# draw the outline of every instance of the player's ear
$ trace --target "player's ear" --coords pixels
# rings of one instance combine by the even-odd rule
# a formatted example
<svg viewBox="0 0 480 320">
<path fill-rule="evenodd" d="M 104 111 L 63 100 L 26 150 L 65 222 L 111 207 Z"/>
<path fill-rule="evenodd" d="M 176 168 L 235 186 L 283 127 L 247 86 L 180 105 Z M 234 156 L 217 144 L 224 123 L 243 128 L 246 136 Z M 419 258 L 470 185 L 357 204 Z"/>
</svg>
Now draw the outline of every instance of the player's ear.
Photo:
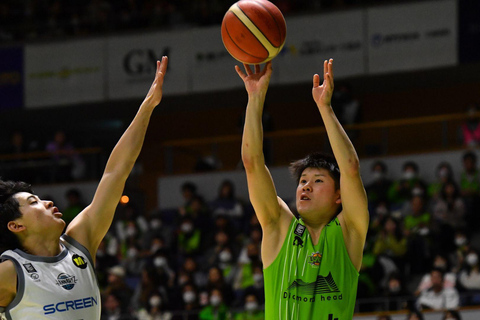
<svg viewBox="0 0 480 320">
<path fill-rule="evenodd" d="M 341 193 L 339 188 L 336 192 L 336 198 L 335 203 L 337 204 L 341 204 L 342 202 L 341 197 Z"/>
<path fill-rule="evenodd" d="M 22 231 L 26 229 L 26 227 L 17 221 L 9 221 L 7 225 L 8 230 L 10 230 L 12 232 L 17 233 Z"/>
</svg>

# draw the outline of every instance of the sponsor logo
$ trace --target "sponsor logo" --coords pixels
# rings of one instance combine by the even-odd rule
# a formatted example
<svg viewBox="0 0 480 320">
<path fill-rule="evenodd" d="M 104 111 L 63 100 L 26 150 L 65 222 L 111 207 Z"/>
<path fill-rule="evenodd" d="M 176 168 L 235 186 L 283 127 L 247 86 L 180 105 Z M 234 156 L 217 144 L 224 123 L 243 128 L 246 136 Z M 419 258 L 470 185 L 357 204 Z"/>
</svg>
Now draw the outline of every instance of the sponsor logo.
<svg viewBox="0 0 480 320">
<path fill-rule="evenodd" d="M 39 276 L 38 273 L 32 273 L 31 275 L 30 273 L 30 277 L 36 282 L 37 282 L 41 281 L 39 280 Z"/>
<path fill-rule="evenodd" d="M 311 266 L 316 268 L 320 266 L 321 260 L 322 258 L 322 254 L 319 252 L 314 252 L 309 256 L 308 255 L 307 259 L 308 262 Z"/>
<path fill-rule="evenodd" d="M 28 264 L 23 264 L 24 267 L 28 273 L 36 273 L 37 271 L 33 266 L 31 263 L 26 263 Z"/>
<path fill-rule="evenodd" d="M 303 241 L 300 237 L 296 236 L 295 237 L 295 238 L 293 242 L 293 246 L 296 246 L 303 247 Z"/>
<path fill-rule="evenodd" d="M 127 75 L 134 77 L 150 77 L 151 73 L 156 70 L 156 64 L 157 60 L 161 60 L 161 57 L 165 55 L 168 56 L 171 50 L 171 47 L 165 47 L 160 55 L 157 55 L 157 51 L 150 48 L 144 49 L 133 49 L 126 53 L 123 59 L 123 69 Z"/>
<path fill-rule="evenodd" d="M 59 274 L 57 277 L 56 285 L 63 287 L 64 289 L 69 290 L 73 289 L 77 281 L 76 277 L 63 273 Z"/>
<path fill-rule="evenodd" d="M 83 257 L 76 254 L 74 254 L 72 258 L 73 264 L 77 267 L 81 269 L 86 269 L 87 267 L 87 261 Z"/>
<path fill-rule="evenodd" d="M 300 224 L 298 224 L 295 229 L 294 234 L 299 235 L 297 236 L 302 237 L 304 232 L 306 228 L 304 225 Z"/>
<path fill-rule="evenodd" d="M 291 299 L 300 302 L 330 301 L 343 300 L 343 296 L 337 286 L 330 272 L 326 277 L 318 276 L 314 282 L 305 282 L 300 279 L 293 281 L 283 293 L 283 299 Z M 320 294 L 319 298 L 315 296 Z"/>
<path fill-rule="evenodd" d="M 97 298 L 91 297 L 84 298 L 73 300 L 69 300 L 43 306 L 44 314 L 46 315 L 53 314 L 57 312 L 66 312 L 72 310 L 76 310 L 90 308 L 98 305 Z"/>
</svg>

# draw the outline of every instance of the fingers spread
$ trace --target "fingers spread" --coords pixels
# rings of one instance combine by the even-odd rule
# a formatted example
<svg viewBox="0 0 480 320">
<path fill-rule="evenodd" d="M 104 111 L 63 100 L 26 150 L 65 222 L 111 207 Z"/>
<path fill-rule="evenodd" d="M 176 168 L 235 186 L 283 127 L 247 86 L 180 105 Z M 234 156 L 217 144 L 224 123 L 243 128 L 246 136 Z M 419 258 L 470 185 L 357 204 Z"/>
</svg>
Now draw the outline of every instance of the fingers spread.
<svg viewBox="0 0 480 320">
<path fill-rule="evenodd" d="M 261 65 L 257 64 L 255 66 L 255 73 L 260 73 L 261 69 L 260 70 L 260 66 Z"/>
<path fill-rule="evenodd" d="M 248 64 L 244 64 L 244 69 L 245 67 L 246 73 L 247 75 L 251 75 L 253 73 L 249 65 Z"/>
<path fill-rule="evenodd" d="M 247 76 L 246 75 L 241 69 L 238 65 L 235 65 L 235 69 L 238 75 L 243 79 Z"/>
</svg>

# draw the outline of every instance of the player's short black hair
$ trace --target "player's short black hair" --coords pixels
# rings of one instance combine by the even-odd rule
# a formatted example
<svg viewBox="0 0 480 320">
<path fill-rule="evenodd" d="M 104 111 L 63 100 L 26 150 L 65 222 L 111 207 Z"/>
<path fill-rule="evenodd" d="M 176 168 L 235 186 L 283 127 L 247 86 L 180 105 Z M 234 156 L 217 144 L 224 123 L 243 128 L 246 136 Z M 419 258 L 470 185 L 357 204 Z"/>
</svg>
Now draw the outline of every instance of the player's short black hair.
<svg viewBox="0 0 480 320">
<path fill-rule="evenodd" d="M 19 203 L 13 196 L 20 192 L 26 192 L 33 193 L 32 189 L 30 184 L 24 182 L 8 181 L 4 181 L 0 179 L 0 253 L 6 250 L 14 249 L 22 247 L 16 235 L 9 230 L 8 229 L 8 222 L 15 220 L 21 217 L 22 215 L 19 209 Z"/>
<path fill-rule="evenodd" d="M 333 179 L 335 183 L 335 188 L 338 189 L 340 188 L 340 171 L 336 160 L 333 155 L 319 152 L 315 152 L 308 155 L 304 158 L 291 163 L 289 168 L 292 175 L 296 180 L 297 184 L 300 180 L 300 178 L 304 170 L 308 168 L 322 168 L 327 170 Z"/>
</svg>

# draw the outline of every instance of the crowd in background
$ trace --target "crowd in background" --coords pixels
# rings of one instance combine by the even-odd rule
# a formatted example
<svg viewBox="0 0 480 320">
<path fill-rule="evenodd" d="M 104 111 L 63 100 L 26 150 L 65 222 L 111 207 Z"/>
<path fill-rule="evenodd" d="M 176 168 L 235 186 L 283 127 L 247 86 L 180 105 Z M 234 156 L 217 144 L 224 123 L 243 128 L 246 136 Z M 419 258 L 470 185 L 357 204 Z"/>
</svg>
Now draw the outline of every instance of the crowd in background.
<svg viewBox="0 0 480 320">
<path fill-rule="evenodd" d="M 111 319 L 226 319 L 233 314 L 233 319 L 263 319 L 264 298 L 262 265 L 260 256 L 262 231 L 250 203 L 235 196 L 235 184 L 226 180 L 219 187 L 217 199 L 205 201 L 196 185 L 186 181 L 180 191 L 184 200 L 175 208 L 147 213 L 139 211 L 133 202 L 119 206 L 112 227 L 97 252 L 97 270 L 102 294 L 104 318 Z M 455 309 L 461 306 L 480 304 L 480 267 L 478 257 L 480 234 L 478 227 L 480 220 L 480 173 L 475 152 L 466 151 L 460 160 L 463 166 L 461 174 L 456 177 L 449 162 L 441 162 L 435 170 L 436 181 L 424 181 L 416 163 L 408 160 L 403 164 L 401 178 L 390 180 L 385 162 L 377 161 L 372 165 L 370 175 L 365 178 L 371 218 L 358 285 L 358 301 L 362 302 L 356 311 L 402 310 L 409 309 L 413 311 Z M 81 194 L 71 191 L 68 196 L 70 205 L 64 211 L 64 217 L 67 222 L 83 209 Z M 190 313 L 184 318 L 175 314 L 180 311 Z M 380 303 L 367 298 L 383 298 Z M 294 199 L 287 199 L 294 210 Z"/>
<path fill-rule="evenodd" d="M 94 0 L 86 1 L 72 0 L 67 2 L 58 0 L 8 0 L 0 2 L 0 41 L 4 42 L 41 40 L 77 36 L 92 36 L 104 34 L 144 30 L 163 30 L 220 24 L 226 11 L 236 1 L 214 0 L 175 1 L 161 0 Z M 388 2 L 403 2 L 407 0 L 295 0 L 271 1 L 276 4 L 285 16 L 299 13 L 312 12 L 322 10 L 347 8 L 358 5 L 383 3 Z"/>
</svg>

